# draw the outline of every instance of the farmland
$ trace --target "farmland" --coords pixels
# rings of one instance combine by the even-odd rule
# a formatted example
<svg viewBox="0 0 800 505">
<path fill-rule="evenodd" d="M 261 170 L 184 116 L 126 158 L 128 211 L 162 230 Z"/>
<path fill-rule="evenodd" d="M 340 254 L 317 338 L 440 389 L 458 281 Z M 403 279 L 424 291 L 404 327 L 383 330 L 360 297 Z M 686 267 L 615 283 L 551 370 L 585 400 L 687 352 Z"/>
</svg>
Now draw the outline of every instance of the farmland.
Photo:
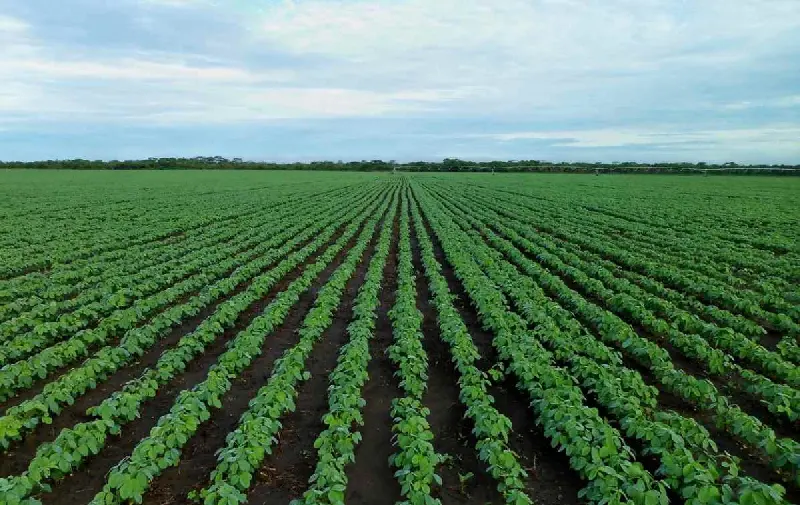
<svg viewBox="0 0 800 505">
<path fill-rule="evenodd" d="M 0 504 L 289 504 L 579 504 L 800 504 L 800 180 L 788 177 L 536 174 L 421 174 L 273 172 L 70 172 L 6 171 L 0 183 Z"/>
</svg>

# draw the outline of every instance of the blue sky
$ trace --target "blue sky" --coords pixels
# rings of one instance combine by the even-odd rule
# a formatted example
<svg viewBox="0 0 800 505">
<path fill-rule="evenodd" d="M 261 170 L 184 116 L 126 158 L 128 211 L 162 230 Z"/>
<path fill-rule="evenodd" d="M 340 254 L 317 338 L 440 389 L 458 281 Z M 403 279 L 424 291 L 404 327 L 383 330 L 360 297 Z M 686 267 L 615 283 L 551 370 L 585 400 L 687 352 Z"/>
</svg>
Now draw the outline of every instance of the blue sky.
<svg viewBox="0 0 800 505">
<path fill-rule="evenodd" d="M 440 158 L 670 161 L 689 160 L 800 163 L 800 0 L 393 0 L 363 1 L 167 0 L 0 0 L 0 160 L 61 158 L 124 159 L 157 156 L 217 155 L 270 160 L 358 159 L 435 160 Z"/>
</svg>

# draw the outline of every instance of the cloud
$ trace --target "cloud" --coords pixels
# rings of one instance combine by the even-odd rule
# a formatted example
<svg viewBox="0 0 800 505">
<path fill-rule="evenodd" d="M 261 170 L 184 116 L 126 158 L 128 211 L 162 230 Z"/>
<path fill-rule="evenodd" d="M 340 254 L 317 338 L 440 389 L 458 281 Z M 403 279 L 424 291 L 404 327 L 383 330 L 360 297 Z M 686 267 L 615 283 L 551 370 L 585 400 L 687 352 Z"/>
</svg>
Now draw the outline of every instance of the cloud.
<svg viewBox="0 0 800 505">
<path fill-rule="evenodd" d="M 790 163 L 800 158 L 800 124 L 775 124 L 752 128 L 685 129 L 681 126 L 672 125 L 659 128 L 615 129 L 518 131 L 497 133 L 469 134 L 462 136 L 475 141 L 488 141 L 501 146 L 529 146 L 538 152 L 557 153 L 556 159 L 619 161 L 631 159 L 642 161 L 671 161 L 704 160 L 714 162 L 738 160 L 748 163 Z M 501 147 L 500 152 L 509 150 Z M 543 158 L 551 159 L 552 154 Z"/>
<path fill-rule="evenodd" d="M 256 73 L 240 68 L 217 66 L 198 66 L 179 61 L 170 62 L 136 59 L 126 59 L 110 62 L 78 60 L 54 60 L 25 58 L 5 60 L 0 72 L 0 76 L 30 76 L 34 78 L 65 79 L 87 79 L 110 80 L 118 79 L 142 81 L 162 80 L 160 81 L 225 82 L 231 83 L 244 82 L 287 81 L 292 78 L 291 73 L 283 71 L 264 73 Z"/>
<path fill-rule="evenodd" d="M 793 0 L 709 0 L 687 8 L 668 0 L 616 0 L 612 1 L 574 0 L 504 0 L 492 3 L 456 0 L 354 1 L 275 2 L 265 9 L 265 18 L 261 26 L 263 36 L 270 43 L 298 54 L 316 53 L 357 63 L 378 63 L 382 67 L 415 65 L 434 71 L 426 64 L 435 59 L 439 65 L 458 67 L 490 77 L 499 69 L 506 75 L 570 71 L 579 72 L 610 70 L 616 72 L 658 70 L 661 64 L 699 64 L 735 62 L 753 56 L 741 46 L 756 50 L 799 26 L 800 6 Z"/>
<path fill-rule="evenodd" d="M 550 140 L 554 146 L 582 148 L 624 147 L 631 146 L 670 146 L 690 144 L 707 146 L 712 145 L 742 144 L 755 145 L 782 145 L 786 143 L 795 143 L 800 136 L 800 126 L 784 125 L 775 125 L 767 127 L 744 129 L 726 129 L 683 131 L 676 129 L 651 130 L 641 129 L 633 130 L 613 129 L 548 131 L 530 131 L 468 135 L 469 138 L 485 138 L 505 142 L 528 140 Z"/>
<path fill-rule="evenodd" d="M 610 148 L 663 156 L 698 156 L 739 145 L 753 157 L 772 147 L 769 135 L 782 140 L 798 126 L 796 77 L 800 72 L 800 3 L 795 0 L 708 0 L 688 3 L 669 0 L 500 0 L 488 3 L 475 0 L 264 0 L 219 2 L 212 0 L 77 0 L 66 5 L 42 0 L 0 0 L 0 123 L 17 131 L 68 129 L 79 122 L 89 128 L 125 125 L 152 129 L 154 139 L 168 129 L 268 127 L 272 138 L 280 138 L 284 156 L 349 152 L 356 158 L 378 146 L 391 155 L 399 137 L 405 153 L 420 149 L 420 158 L 434 154 L 513 157 L 534 145 L 561 155 L 601 156 Z M 297 148 L 272 128 L 297 135 L 290 122 L 320 120 L 313 140 Z M 781 140 L 781 156 L 796 156 Z"/>
<path fill-rule="evenodd" d="M 29 27 L 28 24 L 21 20 L 10 16 L 0 15 L 0 35 L 8 35 L 19 34 L 27 31 Z"/>
<path fill-rule="evenodd" d="M 442 103 L 438 110 L 453 117 L 486 117 L 598 126 L 611 123 L 637 124 L 683 120 L 719 120 L 719 112 L 729 115 L 735 110 L 724 106 L 731 103 L 769 101 L 794 91 L 793 76 L 799 74 L 800 1 L 713 0 L 687 5 L 665 0 L 613 1 L 504 0 L 496 2 L 407 0 L 403 1 L 312 1 L 273 3 L 265 9 L 263 22 L 253 21 L 254 29 L 265 45 L 297 55 L 314 55 L 330 62 L 316 69 L 321 79 L 342 86 L 354 83 L 371 89 L 415 86 L 437 89 L 458 85 L 478 91 Z"/>
<path fill-rule="evenodd" d="M 752 101 L 744 101 L 726 104 L 722 108 L 729 110 L 742 110 L 758 108 L 785 108 L 800 107 L 800 95 L 791 95 L 789 96 L 779 97 L 771 99 Z"/>
<path fill-rule="evenodd" d="M 146 5 L 148 4 L 153 5 L 175 7 L 196 7 L 194 6 L 209 4 L 208 0 L 139 0 L 142 4 Z"/>
<path fill-rule="evenodd" d="M 198 103 L 192 108 L 185 108 L 164 112 L 154 111 L 138 118 L 143 120 L 154 121 L 160 124 L 189 123 L 234 123 L 288 119 L 380 116 L 393 113 L 423 112 L 427 108 L 425 101 L 434 95 L 413 92 L 396 94 L 332 88 L 271 88 L 262 90 L 241 89 L 232 97 L 223 102 L 215 102 L 216 91 L 211 92 L 209 98 Z"/>
</svg>

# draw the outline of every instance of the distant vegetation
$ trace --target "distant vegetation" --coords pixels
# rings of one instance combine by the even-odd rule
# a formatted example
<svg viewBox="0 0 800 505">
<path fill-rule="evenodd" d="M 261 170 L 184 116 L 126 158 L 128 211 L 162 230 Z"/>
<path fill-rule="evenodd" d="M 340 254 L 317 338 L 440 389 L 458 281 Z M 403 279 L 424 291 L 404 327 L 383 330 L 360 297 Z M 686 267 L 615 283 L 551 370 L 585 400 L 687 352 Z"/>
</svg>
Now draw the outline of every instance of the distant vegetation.
<svg viewBox="0 0 800 505">
<path fill-rule="evenodd" d="M 240 158 L 229 159 L 217 156 L 211 157 L 177 158 L 150 158 L 142 160 L 107 161 L 78 159 L 68 160 L 49 160 L 29 162 L 0 162 L 0 168 L 11 169 L 121 170 L 207 170 L 211 169 L 232 170 L 301 170 L 324 171 L 389 171 L 440 172 L 601 172 L 628 173 L 719 173 L 800 175 L 800 165 L 742 165 L 731 162 L 722 164 L 692 163 L 676 163 L 648 164 L 631 162 L 599 163 L 554 162 L 533 160 L 479 162 L 447 158 L 440 162 L 420 161 L 402 164 L 394 161 L 375 160 L 349 161 L 318 161 L 307 163 L 281 163 L 254 161 L 246 161 Z"/>
</svg>

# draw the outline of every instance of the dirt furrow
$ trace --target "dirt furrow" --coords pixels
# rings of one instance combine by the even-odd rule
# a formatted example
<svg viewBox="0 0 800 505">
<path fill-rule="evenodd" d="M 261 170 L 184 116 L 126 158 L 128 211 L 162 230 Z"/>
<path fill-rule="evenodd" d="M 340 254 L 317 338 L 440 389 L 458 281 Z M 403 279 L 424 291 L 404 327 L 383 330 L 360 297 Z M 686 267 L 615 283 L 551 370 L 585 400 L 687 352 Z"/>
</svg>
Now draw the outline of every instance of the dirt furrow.
<svg viewBox="0 0 800 505">
<path fill-rule="evenodd" d="M 372 239 L 342 295 L 342 299 L 329 326 L 315 345 L 308 360 L 306 370 L 311 373 L 311 377 L 299 385 L 296 409 L 284 418 L 275 452 L 266 458 L 256 476 L 256 482 L 248 494 L 248 503 L 255 505 L 285 503 L 300 497 L 305 490 L 316 465 L 316 451 L 313 443 L 324 428 L 322 418 L 328 410 L 328 395 L 329 375 L 335 367 L 341 346 L 349 339 L 346 329 L 353 316 L 353 307 L 358 291 L 365 279 L 370 259 L 374 252 L 377 239 L 377 233 Z M 292 328 L 299 328 L 303 321 L 298 321 Z"/>
<path fill-rule="evenodd" d="M 140 440 L 148 435 L 150 430 L 161 416 L 168 412 L 180 391 L 190 388 L 204 379 L 209 369 L 227 348 L 226 343 L 233 339 L 237 333 L 247 327 L 252 320 L 269 304 L 276 294 L 284 289 L 301 274 L 304 267 L 314 261 L 337 238 L 332 238 L 326 246 L 312 255 L 301 265 L 279 282 L 266 296 L 255 302 L 242 313 L 233 327 L 225 332 L 196 360 L 192 361 L 184 372 L 168 384 L 160 388 L 156 397 L 148 401 L 144 404 L 139 418 L 125 426 L 120 437 L 109 442 L 101 453 L 90 459 L 85 467 L 53 486 L 53 492 L 40 497 L 45 504 L 72 505 L 73 501 L 88 502 L 102 488 L 108 471 L 131 452 Z M 323 272 L 313 286 L 319 286 L 342 261 L 346 252 L 346 246 Z M 306 298 L 301 298 L 301 302 L 297 304 L 289 315 L 290 320 L 300 307 L 307 307 Z M 355 239 L 351 239 L 348 247 L 353 245 Z M 181 467 L 185 466 L 186 461 L 181 461 Z"/>
<path fill-rule="evenodd" d="M 348 470 L 348 485 L 346 495 L 346 502 L 355 505 L 365 505 L 392 504 L 400 501 L 400 489 L 388 459 L 394 452 L 391 437 L 392 420 L 390 411 L 392 402 L 400 393 L 394 374 L 395 368 L 386 351 L 393 342 L 392 324 L 387 314 L 395 304 L 397 284 L 397 246 L 399 239 L 399 218 L 396 217 L 393 227 L 393 232 L 389 254 L 384 271 L 374 337 L 370 343 L 370 353 L 371 359 L 368 367 L 369 379 L 363 390 L 362 395 L 366 402 L 363 410 L 364 426 L 362 430 L 363 438 L 355 452 L 355 462 Z"/>
<path fill-rule="evenodd" d="M 497 410 L 511 420 L 513 428 L 508 446 L 514 451 L 528 474 L 526 491 L 536 503 L 561 505 L 581 503 L 576 493 L 585 485 L 570 467 L 566 456 L 552 448 L 542 429 L 536 424 L 534 411 L 528 399 L 518 391 L 513 380 L 509 378 L 501 381 L 494 381 L 489 389 Z M 435 255 L 442 266 L 442 274 L 446 278 L 450 292 L 457 297 L 454 303 L 466 325 L 482 357 L 477 366 L 485 373 L 498 362 L 496 352 L 492 344 L 493 335 L 482 328 L 478 315 L 469 302 L 468 296 L 445 257 L 438 239 L 425 221 L 427 231 L 433 243 Z M 458 472 L 456 481 L 449 485 L 445 480 L 445 486 L 452 490 L 454 485 L 465 488 L 470 499 L 466 503 L 502 502 L 496 489 L 496 482 L 485 472 L 484 465 L 479 461 L 475 460 L 479 472 L 468 470 L 475 475 L 462 484 L 464 473 Z M 478 483 L 478 479 L 486 480 L 483 487 L 492 489 L 492 493 L 477 501 L 473 501 L 474 492 L 468 491 L 472 478 Z M 466 419 L 450 419 L 449 426 L 466 424 Z M 474 438 L 469 434 L 469 446 L 474 454 Z M 457 396 L 456 373 L 453 369 L 453 381 Z M 452 503 L 465 503 L 463 500 Z M 443 478 L 448 477 L 445 471 Z"/>
</svg>

